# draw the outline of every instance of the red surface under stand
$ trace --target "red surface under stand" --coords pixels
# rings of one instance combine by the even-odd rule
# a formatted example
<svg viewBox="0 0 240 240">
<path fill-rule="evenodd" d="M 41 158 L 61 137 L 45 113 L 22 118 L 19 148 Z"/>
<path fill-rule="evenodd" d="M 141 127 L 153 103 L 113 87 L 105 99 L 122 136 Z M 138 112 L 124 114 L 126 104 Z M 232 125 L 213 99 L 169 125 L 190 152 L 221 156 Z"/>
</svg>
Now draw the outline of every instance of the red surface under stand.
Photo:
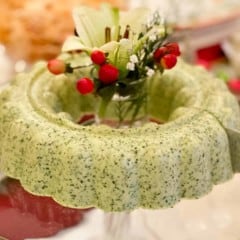
<svg viewBox="0 0 240 240">
<path fill-rule="evenodd" d="M 0 238 L 4 237 L 10 240 L 23 240 L 26 238 L 39 238 L 51 236 L 63 229 L 77 224 L 83 220 L 84 215 L 88 210 L 74 209 L 63 207 L 50 198 L 46 197 L 35 196 L 25 191 L 20 185 L 19 181 L 7 178 L 2 180 L 0 186 Z"/>
</svg>

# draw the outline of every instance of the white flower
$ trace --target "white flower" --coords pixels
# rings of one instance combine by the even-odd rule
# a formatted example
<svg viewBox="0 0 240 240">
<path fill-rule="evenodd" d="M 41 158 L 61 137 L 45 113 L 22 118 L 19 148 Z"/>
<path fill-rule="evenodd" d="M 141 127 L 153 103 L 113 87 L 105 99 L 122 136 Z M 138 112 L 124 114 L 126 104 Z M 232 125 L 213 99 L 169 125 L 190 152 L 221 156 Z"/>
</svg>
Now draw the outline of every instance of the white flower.
<svg viewBox="0 0 240 240">
<path fill-rule="evenodd" d="M 152 77 L 154 75 L 155 71 L 152 69 L 147 67 L 147 71 L 146 75 L 149 77 Z"/>
<path fill-rule="evenodd" d="M 152 15 L 150 15 L 147 20 L 146 26 L 148 27 L 146 28 L 151 28 L 153 26 L 154 16 Z"/>
<path fill-rule="evenodd" d="M 127 69 L 131 71 L 134 71 L 135 69 L 135 64 L 132 62 L 128 62 L 126 66 Z"/>
<path fill-rule="evenodd" d="M 157 38 L 155 34 L 153 34 L 149 36 L 149 40 L 152 42 L 156 41 Z"/>
<path fill-rule="evenodd" d="M 139 61 L 137 56 L 134 54 L 135 55 L 131 55 L 130 58 L 130 62 L 135 63 L 133 64 L 138 63 L 138 61 Z"/>
<path fill-rule="evenodd" d="M 127 63 L 126 68 L 131 71 L 134 71 L 135 69 L 135 64 L 139 62 L 138 58 L 135 54 L 130 56 L 130 61 Z"/>
<path fill-rule="evenodd" d="M 129 96 L 123 97 L 125 96 L 121 96 L 117 93 L 113 95 L 113 100 L 116 101 L 125 101 L 129 99 Z"/>
</svg>

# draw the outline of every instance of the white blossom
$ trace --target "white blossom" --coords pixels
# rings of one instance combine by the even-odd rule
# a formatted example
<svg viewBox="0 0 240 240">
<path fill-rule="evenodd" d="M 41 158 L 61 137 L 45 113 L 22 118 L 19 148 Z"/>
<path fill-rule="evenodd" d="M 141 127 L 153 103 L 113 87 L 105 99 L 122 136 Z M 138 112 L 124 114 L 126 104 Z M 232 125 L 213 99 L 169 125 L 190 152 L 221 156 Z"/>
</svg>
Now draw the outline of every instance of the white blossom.
<svg viewBox="0 0 240 240">
<path fill-rule="evenodd" d="M 129 96 L 121 96 L 117 93 L 113 95 L 113 100 L 116 101 L 125 101 L 129 99 Z"/>
<path fill-rule="evenodd" d="M 134 71 L 135 69 L 135 64 L 132 62 L 128 62 L 126 66 L 127 69 L 131 71 Z"/>
<path fill-rule="evenodd" d="M 147 67 L 146 70 L 147 68 L 147 73 L 145 74 L 149 77 L 152 77 L 154 75 L 155 71 L 152 69 Z"/>
<path fill-rule="evenodd" d="M 130 62 L 134 63 L 134 64 L 139 62 L 138 57 L 134 54 L 135 55 L 131 55 L 130 58 Z"/>
<path fill-rule="evenodd" d="M 149 36 L 149 40 L 152 42 L 156 41 L 157 37 L 155 34 L 153 34 Z"/>
</svg>

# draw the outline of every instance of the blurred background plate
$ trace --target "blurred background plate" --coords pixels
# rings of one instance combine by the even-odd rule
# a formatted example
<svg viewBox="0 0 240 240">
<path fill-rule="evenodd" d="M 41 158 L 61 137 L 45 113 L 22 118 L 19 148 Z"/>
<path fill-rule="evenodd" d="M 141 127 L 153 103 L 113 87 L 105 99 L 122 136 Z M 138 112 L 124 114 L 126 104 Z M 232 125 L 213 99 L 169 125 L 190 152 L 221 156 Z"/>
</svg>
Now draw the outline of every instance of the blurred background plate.
<svg viewBox="0 0 240 240">
<path fill-rule="evenodd" d="M 221 43 L 225 41 L 235 33 L 240 31 L 240 11 L 238 14 L 234 14 L 227 17 L 216 20 L 210 20 L 207 22 L 199 23 L 199 25 L 179 27 L 177 25 L 173 33 L 172 39 L 176 41 L 180 41 L 182 43 L 183 47 L 184 54 L 186 59 L 192 62 L 195 57 L 194 54 L 196 50 L 204 48 Z"/>
</svg>

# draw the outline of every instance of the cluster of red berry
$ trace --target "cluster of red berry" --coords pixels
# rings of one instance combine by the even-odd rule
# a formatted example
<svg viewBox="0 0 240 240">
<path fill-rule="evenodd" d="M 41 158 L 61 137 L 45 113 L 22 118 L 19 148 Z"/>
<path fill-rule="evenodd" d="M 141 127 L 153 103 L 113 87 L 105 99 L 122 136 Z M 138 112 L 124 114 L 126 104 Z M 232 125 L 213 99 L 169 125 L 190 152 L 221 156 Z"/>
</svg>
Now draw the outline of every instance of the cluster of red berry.
<svg viewBox="0 0 240 240">
<path fill-rule="evenodd" d="M 170 42 L 172 43 L 168 43 L 155 50 L 154 55 L 153 54 L 155 62 L 159 63 L 162 68 L 165 69 L 170 69 L 174 67 L 176 65 L 177 61 L 177 57 L 181 55 L 180 49 L 178 43 L 174 42 Z"/>
<path fill-rule="evenodd" d="M 93 64 L 97 65 L 98 71 L 98 78 L 100 82 L 106 85 L 110 84 L 116 81 L 117 81 L 119 74 L 119 70 L 113 65 L 109 63 L 107 63 L 107 59 L 105 53 L 99 50 L 94 50 L 90 55 Z M 88 94 L 94 91 L 94 82 L 91 78 L 84 77 L 77 80 L 76 85 L 77 90 L 83 95 Z M 66 72 L 66 65 L 63 60 L 57 59 L 53 59 L 48 62 L 48 70 L 52 73 L 56 75 L 61 74 Z"/>
<path fill-rule="evenodd" d="M 117 81 L 119 76 L 119 69 L 112 64 L 108 63 L 106 55 L 103 51 L 99 50 L 93 50 L 90 55 L 90 57 L 97 70 L 98 75 L 97 78 L 100 82 L 100 83 L 104 85 L 108 85 L 113 83 Z M 157 63 L 160 68 L 165 69 L 171 69 L 176 65 L 177 61 L 177 57 L 180 56 L 180 52 L 179 45 L 173 41 L 172 43 L 168 43 L 160 47 L 154 51 L 153 56 L 155 63 Z M 81 94 L 85 95 L 93 92 L 95 88 L 94 80 L 87 77 L 82 77 L 76 81 L 76 88 Z M 58 59 L 53 59 L 48 62 L 48 68 L 50 72 L 57 75 L 67 72 L 67 65 L 62 60 Z"/>
<path fill-rule="evenodd" d="M 98 68 L 98 78 L 100 82 L 106 85 L 115 82 L 118 78 L 119 74 L 119 70 L 113 65 L 106 62 L 106 57 L 105 53 L 99 50 L 93 50 L 90 56 L 92 61 Z M 87 94 L 93 92 L 94 88 L 94 84 L 93 80 L 85 77 L 84 77 L 77 80 L 76 85 L 77 90 L 82 94 Z"/>
</svg>

